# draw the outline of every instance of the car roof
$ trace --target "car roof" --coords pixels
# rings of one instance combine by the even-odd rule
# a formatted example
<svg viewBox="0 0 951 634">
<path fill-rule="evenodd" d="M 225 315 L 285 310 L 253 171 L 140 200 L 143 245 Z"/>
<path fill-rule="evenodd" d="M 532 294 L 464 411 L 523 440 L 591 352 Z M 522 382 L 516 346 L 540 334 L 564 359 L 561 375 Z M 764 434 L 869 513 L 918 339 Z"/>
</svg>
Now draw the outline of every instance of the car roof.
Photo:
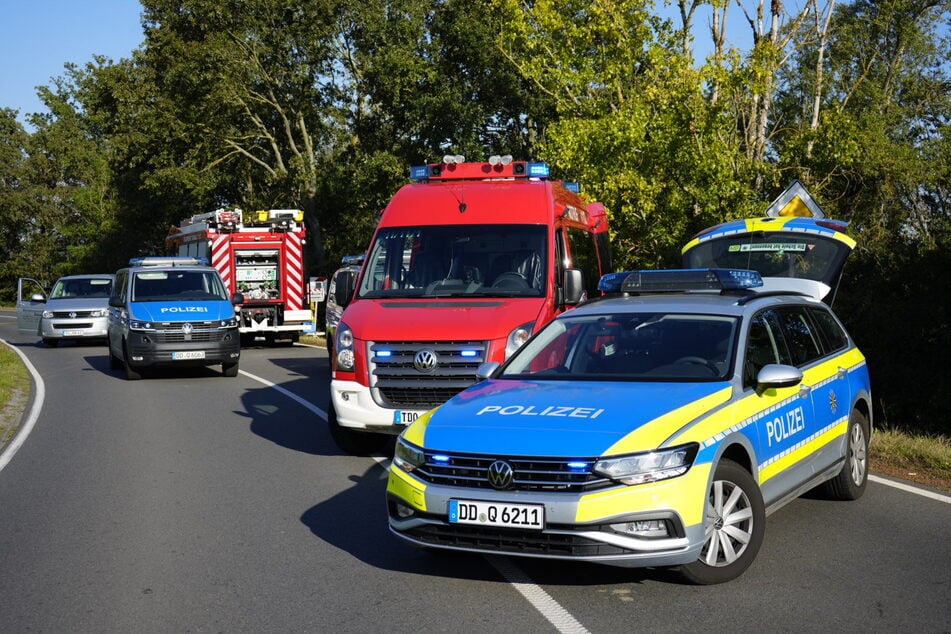
<svg viewBox="0 0 951 634">
<path fill-rule="evenodd" d="M 111 273 L 105 273 L 103 274 L 79 274 L 63 276 L 58 279 L 59 280 L 95 279 L 102 279 L 106 278 L 110 279 L 114 279 L 115 275 Z"/>
</svg>

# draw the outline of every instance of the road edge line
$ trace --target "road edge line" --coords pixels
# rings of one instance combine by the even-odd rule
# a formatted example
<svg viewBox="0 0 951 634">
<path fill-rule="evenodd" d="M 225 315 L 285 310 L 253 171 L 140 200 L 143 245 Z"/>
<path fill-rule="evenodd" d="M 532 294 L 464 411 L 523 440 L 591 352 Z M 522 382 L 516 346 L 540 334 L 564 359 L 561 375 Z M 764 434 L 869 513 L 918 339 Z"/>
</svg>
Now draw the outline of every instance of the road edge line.
<svg viewBox="0 0 951 634">
<path fill-rule="evenodd" d="M 951 496 L 944 495 L 939 493 L 920 488 L 901 482 L 884 478 L 869 474 L 868 478 L 870 481 L 904 491 L 941 502 L 951 504 Z"/>
<path fill-rule="evenodd" d="M 4 339 L 0 339 L 2 343 L 15 352 L 20 358 L 29 372 L 34 382 L 34 390 L 30 405 L 28 414 L 12 440 L 0 450 L 0 472 L 4 469 L 25 442 L 38 418 L 45 399 L 45 384 L 42 378 L 24 353 Z"/>
<path fill-rule="evenodd" d="M 275 390 L 286 396 L 321 417 L 326 422 L 328 418 L 328 413 L 305 399 L 282 387 L 268 380 L 243 370 L 239 370 L 239 374 L 243 375 Z"/>
</svg>

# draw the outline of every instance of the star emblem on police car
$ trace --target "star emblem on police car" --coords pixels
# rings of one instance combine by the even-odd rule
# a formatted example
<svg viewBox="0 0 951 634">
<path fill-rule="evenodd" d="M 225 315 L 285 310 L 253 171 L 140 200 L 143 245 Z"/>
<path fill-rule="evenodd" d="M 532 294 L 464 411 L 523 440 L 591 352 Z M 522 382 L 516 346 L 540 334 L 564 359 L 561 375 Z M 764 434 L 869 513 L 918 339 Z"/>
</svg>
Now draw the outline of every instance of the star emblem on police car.
<svg viewBox="0 0 951 634">
<path fill-rule="evenodd" d="M 495 489 L 500 490 L 510 488 L 514 480 L 514 470 L 510 464 L 501 460 L 497 460 L 489 466 L 487 475 L 489 484 Z"/>
<path fill-rule="evenodd" d="M 835 413 L 837 409 L 837 398 L 835 393 L 832 389 L 829 392 L 829 402 L 832 413 Z"/>
</svg>

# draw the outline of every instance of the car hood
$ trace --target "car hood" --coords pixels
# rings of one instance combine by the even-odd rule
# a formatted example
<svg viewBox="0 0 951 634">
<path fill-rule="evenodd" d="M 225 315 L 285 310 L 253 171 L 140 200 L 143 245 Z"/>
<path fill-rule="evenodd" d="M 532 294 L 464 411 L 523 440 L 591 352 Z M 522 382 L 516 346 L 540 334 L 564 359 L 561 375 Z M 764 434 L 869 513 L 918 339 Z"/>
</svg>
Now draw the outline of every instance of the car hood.
<svg viewBox="0 0 951 634">
<path fill-rule="evenodd" d="M 83 311 L 87 311 L 103 309 L 108 309 L 108 305 L 109 297 L 104 298 L 80 298 L 58 299 L 48 300 L 45 305 L 45 310 L 56 312 Z"/>
<path fill-rule="evenodd" d="M 651 424 L 663 426 L 649 435 L 657 441 L 643 450 L 655 448 L 685 424 L 729 399 L 731 391 L 729 382 L 695 383 L 658 383 L 489 380 L 470 388 L 451 399 L 417 424 L 425 426 L 423 442 L 427 449 L 485 454 L 563 457 L 567 456 L 592 457 L 601 455 L 627 436 Z"/>
<path fill-rule="evenodd" d="M 146 302 L 134 303 L 130 308 L 130 312 L 135 319 L 146 321 L 159 322 L 210 321 L 228 319 L 234 315 L 234 309 L 231 303 L 227 301 L 206 301 L 202 302 Z"/>
<path fill-rule="evenodd" d="M 426 340 L 452 340 L 458 336 L 461 324 L 465 325 L 466 338 L 484 340 L 505 338 L 516 326 L 536 320 L 545 298 L 431 298 L 418 299 L 356 300 L 346 307 L 341 320 L 349 325 L 360 324 L 360 337 L 367 340 L 401 341 L 417 341 L 423 332 Z M 506 315 L 504 321 L 496 317 L 502 314 Z"/>
</svg>

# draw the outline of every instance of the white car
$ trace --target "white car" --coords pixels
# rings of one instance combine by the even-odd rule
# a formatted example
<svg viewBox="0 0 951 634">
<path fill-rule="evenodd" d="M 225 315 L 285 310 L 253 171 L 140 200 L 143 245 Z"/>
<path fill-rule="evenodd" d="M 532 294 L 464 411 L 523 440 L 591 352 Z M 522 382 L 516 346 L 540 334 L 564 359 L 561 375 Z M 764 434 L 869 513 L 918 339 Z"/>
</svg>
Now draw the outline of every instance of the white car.
<svg viewBox="0 0 951 634">
<path fill-rule="evenodd" d="M 63 339 L 106 339 L 108 332 L 108 301 L 112 291 L 114 274 L 92 274 L 65 276 L 56 281 L 48 295 L 38 281 L 28 278 L 20 278 L 18 283 L 17 320 L 19 332 L 38 334 L 46 346 L 55 347 Z"/>
</svg>

